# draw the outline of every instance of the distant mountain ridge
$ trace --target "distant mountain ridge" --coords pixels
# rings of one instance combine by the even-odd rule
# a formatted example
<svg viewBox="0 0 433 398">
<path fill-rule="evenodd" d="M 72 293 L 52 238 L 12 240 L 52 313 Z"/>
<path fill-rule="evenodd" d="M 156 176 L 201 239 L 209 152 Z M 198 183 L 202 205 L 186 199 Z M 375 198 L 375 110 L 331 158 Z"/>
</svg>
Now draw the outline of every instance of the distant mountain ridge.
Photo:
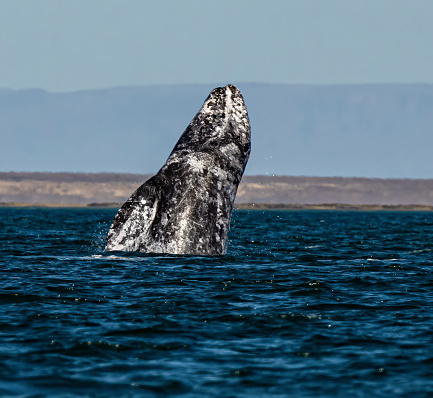
<svg viewBox="0 0 433 398">
<path fill-rule="evenodd" d="M 332 86 L 282 85 L 251 83 L 238 83 L 248 108 L 252 126 L 252 154 L 246 170 L 246 175 L 319 175 L 407 178 L 433 178 L 433 158 L 430 151 L 433 146 L 433 84 L 336 85 Z M 162 166 L 178 139 L 214 85 L 174 85 L 168 86 L 124 87 L 63 93 L 49 93 L 42 90 L 15 90 L 0 89 L 0 171 L 18 170 L 75 171 L 91 172 L 106 171 L 128 173 L 154 173 Z"/>
<path fill-rule="evenodd" d="M 433 205 L 433 179 L 380 179 L 325 177 L 263 176 L 244 176 L 239 187 L 236 199 L 236 203 L 311 205 L 327 203 L 362 205 Z M 109 203 L 113 202 L 122 203 L 151 175 L 108 173 L 18 173 L 0 173 L 0 202 L 76 203 L 80 204 L 98 202 Z"/>
</svg>

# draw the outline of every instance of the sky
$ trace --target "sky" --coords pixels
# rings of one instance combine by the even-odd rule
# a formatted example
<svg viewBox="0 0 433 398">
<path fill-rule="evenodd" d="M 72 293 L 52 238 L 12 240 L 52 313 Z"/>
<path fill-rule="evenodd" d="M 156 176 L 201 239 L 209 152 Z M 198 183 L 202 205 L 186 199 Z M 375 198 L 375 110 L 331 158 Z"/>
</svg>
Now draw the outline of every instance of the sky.
<svg viewBox="0 0 433 398">
<path fill-rule="evenodd" d="M 125 0 L 0 0 L 0 88 L 22 89 L 39 88 L 54 92 L 60 92 L 123 86 L 163 84 L 251 82 L 295 84 L 433 83 L 433 0 L 232 0 Z"/>
<path fill-rule="evenodd" d="M 433 83 L 433 0 L 151 0 L 0 0 L 0 88 L 17 90 L 35 88 L 58 93 L 126 86 L 203 84 L 210 88 L 231 83 L 260 83 L 320 85 L 386 83 Z M 331 175 L 347 175 L 345 155 L 349 154 L 363 137 L 348 138 L 339 153 L 343 158 L 339 159 L 330 156 L 324 168 L 318 161 L 311 161 L 308 166 L 296 169 L 279 161 L 272 147 L 267 152 L 254 142 L 266 141 L 267 129 L 253 129 L 253 152 L 247 169 L 263 175 L 270 170 L 278 174 Z M 3 160 L 1 170 L 79 171 L 118 171 L 101 165 L 95 159 L 92 167 L 82 170 L 79 163 L 68 168 L 53 156 L 45 163 L 42 154 L 46 146 L 55 154 L 62 154 L 62 141 L 39 139 L 39 146 L 31 149 L 37 156 L 30 164 Z M 411 170 L 403 176 L 413 178 L 430 176 L 431 155 L 423 155 L 424 166 L 417 172 L 412 166 L 422 157 L 417 150 L 410 152 L 391 151 L 387 142 L 379 149 L 375 140 L 371 144 L 384 155 L 383 164 L 392 165 L 390 158 L 395 155 Z M 36 132 L 35 126 L 29 126 L 22 136 L 14 137 L 15 147 L 3 145 L 11 159 L 19 159 L 28 143 L 24 134 Z M 147 173 L 159 168 L 168 149 L 160 149 L 162 161 L 145 170 L 140 165 L 125 167 L 125 171 Z M 392 174 L 384 166 L 375 168 L 368 176 L 383 177 L 404 175 L 394 167 Z M 305 158 L 317 142 L 316 137 L 310 137 L 298 155 Z M 290 145 L 294 131 L 277 138 L 278 146 Z M 135 146 L 145 151 L 156 151 L 145 146 L 145 136 Z M 118 152 L 126 166 L 130 157 L 128 151 Z M 367 175 L 361 161 L 360 171 L 350 175 L 363 177 Z M 107 145 L 116 145 L 114 136 L 106 136 Z M 5 144 L 7 132 L 0 129 Z M 411 130 L 403 138 L 410 141 Z M 427 97 L 420 107 L 430 103 Z M 257 115 L 250 114 L 252 122 Z M 179 127 L 179 136 L 185 126 Z M 267 166 L 272 157 L 274 164 Z M 206 98 L 207 90 L 200 98 Z"/>
</svg>

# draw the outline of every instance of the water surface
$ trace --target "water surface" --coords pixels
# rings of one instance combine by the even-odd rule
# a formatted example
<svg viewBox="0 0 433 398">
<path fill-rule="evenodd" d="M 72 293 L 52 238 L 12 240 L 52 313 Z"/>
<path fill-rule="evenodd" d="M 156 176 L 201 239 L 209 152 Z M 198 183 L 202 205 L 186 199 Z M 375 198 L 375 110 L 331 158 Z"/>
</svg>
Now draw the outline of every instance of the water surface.
<svg viewBox="0 0 433 398">
<path fill-rule="evenodd" d="M 239 211 L 234 213 L 228 255 L 216 257 L 149 255 L 136 253 L 104 252 L 104 239 L 116 209 L 34 209 L 2 208 L 0 212 L 1 269 L 0 296 L 0 396 L 27 397 L 160 397 L 167 396 L 198 397 L 385 397 L 396 396 L 427 397 L 433 395 L 433 281 L 432 270 L 433 214 L 427 212 Z"/>
</svg>

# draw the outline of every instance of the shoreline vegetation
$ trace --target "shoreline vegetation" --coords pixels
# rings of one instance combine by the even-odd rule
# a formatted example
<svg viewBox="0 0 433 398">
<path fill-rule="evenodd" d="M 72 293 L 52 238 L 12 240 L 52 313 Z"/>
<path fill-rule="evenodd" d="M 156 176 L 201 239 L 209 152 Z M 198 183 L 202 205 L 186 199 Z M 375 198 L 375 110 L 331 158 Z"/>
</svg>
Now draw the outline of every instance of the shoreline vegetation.
<svg viewBox="0 0 433 398">
<path fill-rule="evenodd" d="M 287 210 L 291 211 L 314 210 L 352 211 L 433 211 L 433 206 L 429 205 L 388 205 L 366 204 L 350 204 L 334 203 L 312 204 L 281 204 L 267 203 L 241 203 L 234 206 L 234 210 Z M 39 202 L 0 202 L 0 208 L 89 208 L 110 208 L 117 209 L 121 207 L 123 203 L 83 203 Z"/>
</svg>

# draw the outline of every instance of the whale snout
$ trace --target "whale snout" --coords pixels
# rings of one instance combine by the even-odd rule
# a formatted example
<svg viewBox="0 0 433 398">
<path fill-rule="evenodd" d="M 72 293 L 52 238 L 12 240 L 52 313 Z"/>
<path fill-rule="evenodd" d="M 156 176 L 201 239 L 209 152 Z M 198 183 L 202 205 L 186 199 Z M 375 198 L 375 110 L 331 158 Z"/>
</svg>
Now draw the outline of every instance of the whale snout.
<svg viewBox="0 0 433 398">
<path fill-rule="evenodd" d="M 225 90 L 229 90 L 232 94 L 240 94 L 240 91 L 235 85 L 229 84 L 225 87 L 227 89 Z"/>
<path fill-rule="evenodd" d="M 241 92 L 240 91 L 235 85 L 229 84 L 224 87 L 218 87 L 214 89 L 213 89 L 210 95 L 212 97 L 217 97 L 226 95 L 231 96 L 235 95 L 237 96 L 241 96 Z"/>
</svg>

